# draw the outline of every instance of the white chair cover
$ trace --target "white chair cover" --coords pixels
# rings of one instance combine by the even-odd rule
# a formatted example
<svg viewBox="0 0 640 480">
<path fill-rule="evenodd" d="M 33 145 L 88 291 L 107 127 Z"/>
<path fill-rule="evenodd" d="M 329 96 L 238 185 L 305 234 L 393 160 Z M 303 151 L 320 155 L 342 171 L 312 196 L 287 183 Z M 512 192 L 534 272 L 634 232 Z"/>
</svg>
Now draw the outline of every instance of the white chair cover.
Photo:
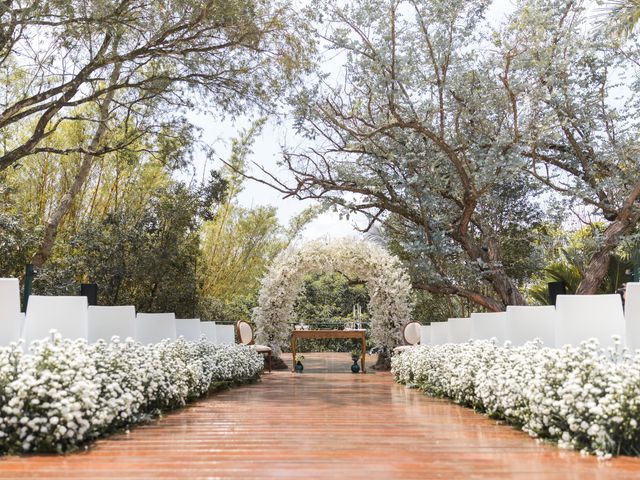
<svg viewBox="0 0 640 480">
<path fill-rule="evenodd" d="M 251 325 L 243 321 L 238 322 L 239 337 L 240 343 L 246 344 L 250 344 L 253 339 L 253 331 Z"/>
<path fill-rule="evenodd" d="M 136 334 L 135 330 L 136 318 L 135 306 L 88 306 L 88 334 L 89 342 L 95 342 L 102 339 L 108 342 L 114 336 L 118 335 L 122 341 L 128 338 L 135 338 Z"/>
<path fill-rule="evenodd" d="M 404 336 L 404 340 L 410 345 L 416 345 L 420 343 L 421 335 L 421 324 L 418 322 L 411 322 L 405 325 L 403 334 Z"/>
<path fill-rule="evenodd" d="M 182 336 L 185 340 L 193 342 L 199 341 L 202 334 L 200 326 L 200 319 L 196 318 L 194 319 L 176 319 L 176 334 L 178 337 Z"/>
<path fill-rule="evenodd" d="M 142 344 L 158 343 L 165 339 L 176 340 L 176 322 L 174 313 L 138 313 L 136 317 L 135 330 L 136 340 Z"/>
<path fill-rule="evenodd" d="M 216 344 L 217 342 L 217 334 L 216 323 L 212 321 L 200 321 L 200 328 L 202 333 L 206 338 L 210 342 Z"/>
<path fill-rule="evenodd" d="M 491 312 L 487 313 L 472 313 L 470 318 L 471 320 L 471 338 L 479 340 L 489 340 L 495 337 L 499 345 L 505 344 L 506 336 L 506 325 L 507 317 L 506 312 Z"/>
<path fill-rule="evenodd" d="M 27 344 L 35 340 L 50 337 L 50 330 L 55 329 L 63 338 L 88 340 L 88 307 L 87 296 L 44 296 L 30 295 L 28 302 L 24 327 L 24 338 Z"/>
<path fill-rule="evenodd" d="M 511 341 L 514 346 L 520 346 L 539 337 L 545 347 L 555 347 L 555 333 L 556 311 L 555 306 L 507 306 L 506 313 L 507 313 L 506 336 L 507 340 Z"/>
<path fill-rule="evenodd" d="M 556 303 L 557 318 L 555 332 L 555 347 L 561 347 L 567 344 L 577 346 L 580 342 L 593 338 L 598 339 L 602 347 L 613 346 L 612 335 L 619 335 L 624 343 L 625 327 L 625 322 L 620 294 L 606 294 L 602 295 L 558 295 Z"/>
<path fill-rule="evenodd" d="M 471 318 L 449 318 L 447 323 L 449 324 L 449 329 L 448 331 L 449 335 L 448 339 L 449 343 L 465 343 L 472 338 L 471 333 Z"/>
<path fill-rule="evenodd" d="M 640 349 L 640 283 L 632 282 L 626 284 L 625 305 L 625 311 L 626 343 L 628 348 L 632 350 Z"/>
<path fill-rule="evenodd" d="M 22 319 L 23 318 L 20 312 L 20 305 L 19 282 L 17 278 L 0 278 L 0 346 L 6 346 L 13 342 L 18 341 L 21 335 Z"/>
</svg>

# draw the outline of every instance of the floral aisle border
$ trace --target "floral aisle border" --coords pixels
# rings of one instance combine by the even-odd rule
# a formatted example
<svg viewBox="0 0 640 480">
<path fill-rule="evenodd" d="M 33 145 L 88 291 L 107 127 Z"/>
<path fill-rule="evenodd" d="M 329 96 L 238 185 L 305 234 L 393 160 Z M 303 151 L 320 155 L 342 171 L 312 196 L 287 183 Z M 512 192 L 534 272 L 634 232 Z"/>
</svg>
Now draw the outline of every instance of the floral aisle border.
<svg viewBox="0 0 640 480">
<path fill-rule="evenodd" d="M 115 337 L 111 343 L 63 340 L 55 334 L 52 339 L 33 342 L 29 354 L 23 354 L 20 344 L 0 349 L 0 453 L 54 452 L 61 453 L 72 450 L 97 438 L 150 419 L 164 411 L 184 406 L 187 401 L 200 397 L 217 388 L 257 380 L 263 369 L 263 358 L 253 348 L 241 345 L 215 345 L 207 341 L 193 342 L 182 340 L 145 345 L 129 340 L 121 342 Z"/>
<path fill-rule="evenodd" d="M 280 348 L 290 340 L 290 327 L 286 324 L 294 315 L 293 309 L 296 298 L 302 288 L 305 276 L 312 272 L 340 272 L 350 277 L 356 277 L 366 282 L 370 296 L 369 310 L 372 324 L 371 336 L 374 343 L 378 346 L 389 349 L 400 344 L 402 340 L 401 329 L 410 317 L 411 305 L 411 281 L 399 259 L 377 244 L 367 241 L 349 238 L 337 240 L 321 240 L 309 242 L 298 248 L 292 248 L 280 253 L 263 279 L 258 301 L 259 305 L 254 311 L 253 318 L 257 328 L 257 341 L 271 346 L 278 355 Z"/>
<path fill-rule="evenodd" d="M 556 441 L 561 447 L 578 449 L 585 453 L 594 453 L 603 458 L 618 454 L 640 455 L 640 354 L 634 355 L 623 349 L 618 340 L 616 348 L 601 349 L 597 341 L 593 339 L 576 347 L 546 348 L 536 341 L 520 347 L 499 347 L 488 341 L 471 341 L 467 343 L 415 347 L 392 358 L 392 371 L 397 382 L 419 388 L 428 394 L 446 398 L 517 426 L 532 436 Z"/>
</svg>

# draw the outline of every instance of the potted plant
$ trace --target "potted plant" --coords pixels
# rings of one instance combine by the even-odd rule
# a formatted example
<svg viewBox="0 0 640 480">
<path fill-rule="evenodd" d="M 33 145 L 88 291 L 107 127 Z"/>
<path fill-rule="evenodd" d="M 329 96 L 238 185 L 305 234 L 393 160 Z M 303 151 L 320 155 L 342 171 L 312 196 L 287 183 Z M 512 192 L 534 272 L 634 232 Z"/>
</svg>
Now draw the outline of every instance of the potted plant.
<svg viewBox="0 0 640 480">
<path fill-rule="evenodd" d="M 297 354 L 295 358 L 295 369 L 296 373 L 302 373 L 304 367 L 302 363 L 302 360 L 304 360 L 304 356 L 299 354 Z"/>
<path fill-rule="evenodd" d="M 351 366 L 351 369 L 352 373 L 357 373 L 360 371 L 360 367 L 358 364 L 358 362 L 361 357 L 361 353 L 360 349 L 354 349 L 350 352 L 353 363 Z"/>
</svg>

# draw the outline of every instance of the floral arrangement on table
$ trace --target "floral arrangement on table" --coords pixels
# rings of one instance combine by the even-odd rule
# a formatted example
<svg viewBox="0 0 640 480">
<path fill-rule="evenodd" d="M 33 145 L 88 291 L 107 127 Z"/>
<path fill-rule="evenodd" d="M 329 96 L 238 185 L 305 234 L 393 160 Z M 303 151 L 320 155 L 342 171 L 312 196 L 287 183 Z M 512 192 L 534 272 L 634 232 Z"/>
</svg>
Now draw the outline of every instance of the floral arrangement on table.
<svg viewBox="0 0 640 480">
<path fill-rule="evenodd" d="M 357 348 L 355 348 L 350 351 L 350 353 L 351 359 L 355 362 L 360 360 L 362 355 L 361 349 Z"/>
<path fill-rule="evenodd" d="M 176 408 L 217 388 L 257 380 L 263 369 L 263 357 L 251 348 L 243 345 L 215 345 L 206 341 L 190 342 L 184 340 L 148 345 L 142 345 L 131 340 L 119 341 L 116 336 L 111 343 L 62 340 L 57 334 L 52 334 L 52 339 L 33 342 L 29 354 L 23 354 L 21 345 L 0 348 L 0 453 L 53 452 L 66 452 L 101 436 L 150 419 L 164 411 Z"/>
<path fill-rule="evenodd" d="M 577 348 L 567 346 L 560 349 L 546 348 L 536 341 L 520 347 L 500 347 L 489 341 L 471 341 L 465 344 L 448 344 L 436 346 L 418 346 L 395 356 L 392 360 L 392 371 L 397 382 L 422 389 L 427 394 L 448 398 L 521 428 L 532 436 L 555 441 L 562 447 L 579 449 L 584 453 L 594 453 L 603 459 L 618 454 L 638 455 L 640 451 L 640 352 L 633 354 L 623 349 L 617 337 L 614 347 L 602 350 L 595 339 L 583 343 Z"/>
<path fill-rule="evenodd" d="M 290 342 L 290 329 L 287 323 L 294 318 L 294 303 L 303 285 L 305 276 L 310 272 L 333 272 L 340 271 L 346 275 L 356 277 L 366 282 L 370 296 L 369 312 L 371 313 L 371 338 L 375 345 L 390 349 L 402 343 L 401 330 L 403 326 L 410 317 L 412 301 L 411 296 L 412 288 L 410 279 L 400 260 L 378 244 L 358 239 L 346 238 L 332 241 L 321 240 L 309 242 L 298 248 L 291 248 L 284 251 L 275 259 L 270 269 L 263 279 L 258 301 L 259 306 L 254 311 L 253 316 L 257 329 L 257 342 L 270 345 L 276 355 L 280 355 L 280 347 Z"/>
</svg>

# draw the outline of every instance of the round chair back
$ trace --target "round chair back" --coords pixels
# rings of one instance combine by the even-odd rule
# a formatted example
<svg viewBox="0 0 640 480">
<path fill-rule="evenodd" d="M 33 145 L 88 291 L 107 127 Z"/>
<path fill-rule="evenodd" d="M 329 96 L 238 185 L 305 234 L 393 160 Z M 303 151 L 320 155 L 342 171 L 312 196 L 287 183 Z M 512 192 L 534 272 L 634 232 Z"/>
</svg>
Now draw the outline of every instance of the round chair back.
<svg viewBox="0 0 640 480">
<path fill-rule="evenodd" d="M 421 334 L 421 324 L 418 322 L 411 322 L 406 324 L 403 330 L 403 336 L 406 343 L 410 345 L 416 345 L 420 342 Z"/>
<path fill-rule="evenodd" d="M 250 324 L 244 321 L 238 321 L 237 324 L 238 334 L 240 343 L 247 345 L 251 344 L 253 340 L 253 330 Z"/>
</svg>

